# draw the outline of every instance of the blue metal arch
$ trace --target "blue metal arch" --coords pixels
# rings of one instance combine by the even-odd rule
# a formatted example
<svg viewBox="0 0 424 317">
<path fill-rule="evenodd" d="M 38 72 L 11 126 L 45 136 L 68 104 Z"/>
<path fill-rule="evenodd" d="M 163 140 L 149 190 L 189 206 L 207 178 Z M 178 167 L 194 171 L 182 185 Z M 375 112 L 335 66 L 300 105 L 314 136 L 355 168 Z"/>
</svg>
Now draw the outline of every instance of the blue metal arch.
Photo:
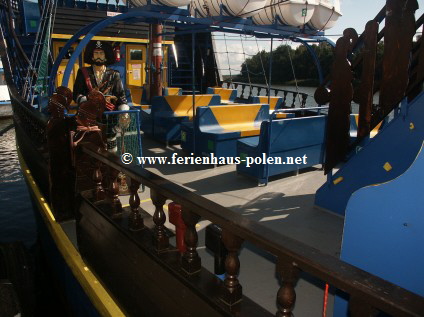
<svg viewBox="0 0 424 317">
<path fill-rule="evenodd" d="M 321 64 L 317 55 L 315 51 L 311 46 L 309 43 L 311 41 L 306 41 L 302 39 L 298 38 L 297 38 L 293 41 L 299 42 L 305 46 L 311 55 L 317 68 L 320 86 L 324 83 L 324 78 L 322 69 Z M 330 45 L 334 47 L 335 43 L 328 39 L 324 37 L 323 37 L 321 42 L 326 42 L 330 44 Z"/>
<path fill-rule="evenodd" d="M 68 86 L 70 76 L 73 66 L 87 44 L 96 34 L 106 27 L 118 21 L 128 20 L 132 19 L 139 20 L 145 20 L 159 21 L 170 20 L 186 22 L 195 25 L 212 25 L 223 32 L 232 30 L 236 32 L 250 32 L 254 34 L 265 36 L 263 33 L 267 33 L 270 37 L 289 37 L 290 33 L 284 30 L 275 30 L 259 26 L 253 26 L 244 24 L 239 21 L 235 23 L 231 23 L 219 21 L 209 18 L 202 18 L 200 19 L 179 15 L 182 11 L 179 9 L 169 13 L 155 12 L 149 12 L 141 8 L 99 21 L 88 26 L 82 29 L 69 40 L 75 42 L 82 34 L 87 33 L 83 40 L 79 44 L 75 50 L 67 64 L 62 83 L 63 86 Z M 296 38 L 294 39 L 304 44 L 312 54 L 317 65 L 320 76 L 320 82 L 324 81 L 317 56 L 311 47 L 307 45 L 307 41 Z M 331 41 L 321 36 L 311 36 L 312 41 L 328 41 L 331 45 Z M 65 53 L 68 50 L 63 50 L 61 58 L 58 58 L 55 63 L 56 67 L 56 72 L 52 72 L 53 78 L 56 74 L 58 66 Z M 68 49 L 72 43 L 67 44 Z M 53 81 L 51 81 L 51 86 L 53 86 Z"/>
<path fill-rule="evenodd" d="M 87 34 L 88 31 L 95 26 L 105 19 L 103 19 L 92 23 L 82 28 L 67 41 L 65 45 L 59 53 L 52 67 L 51 72 L 49 78 L 49 95 L 51 95 L 54 91 L 54 84 L 57 74 L 58 69 L 62 60 L 72 45 L 73 44 L 83 35 Z"/>
</svg>

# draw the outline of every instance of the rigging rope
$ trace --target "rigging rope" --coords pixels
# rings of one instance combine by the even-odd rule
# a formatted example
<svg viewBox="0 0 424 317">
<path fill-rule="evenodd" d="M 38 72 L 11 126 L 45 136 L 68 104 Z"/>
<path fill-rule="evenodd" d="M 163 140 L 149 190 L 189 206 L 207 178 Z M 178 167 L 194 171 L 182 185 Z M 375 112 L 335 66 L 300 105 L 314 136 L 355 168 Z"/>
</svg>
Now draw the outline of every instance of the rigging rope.
<svg viewBox="0 0 424 317">
<path fill-rule="evenodd" d="M 249 96 L 253 95 L 252 94 L 252 90 L 253 90 L 251 81 L 250 74 L 248 67 L 248 62 L 247 64 L 246 59 L 245 49 L 244 47 L 242 35 L 240 33 L 240 39 L 242 47 L 242 50 L 245 62 L 246 68 L 249 84 L 250 89 Z"/>
<path fill-rule="evenodd" d="M 29 68 L 27 72 L 27 79 L 25 83 L 23 94 L 24 97 L 28 102 L 31 96 L 30 92 L 32 88 L 35 79 L 37 91 L 40 86 L 42 88 L 38 91 L 42 94 L 45 90 L 46 82 L 48 74 L 48 59 L 51 53 L 51 36 L 54 24 L 55 16 L 56 15 L 57 3 L 55 0 L 51 0 L 44 6 L 41 18 L 31 57 Z M 36 70 L 38 64 L 38 70 L 36 76 L 30 76 L 30 72 Z M 32 98 L 34 98 L 34 94 L 32 94 Z"/>
<path fill-rule="evenodd" d="M 264 66 L 262 58 L 262 53 L 263 52 L 259 51 L 259 47 L 258 42 L 256 37 L 255 36 L 257 48 L 259 56 L 262 69 L 262 73 L 263 73 L 266 85 L 267 86 L 268 86 L 268 82 Z"/>
<path fill-rule="evenodd" d="M 299 100 L 299 104 L 300 106 L 302 105 L 300 97 L 298 85 L 297 80 L 295 73 L 294 66 L 293 64 L 291 55 L 290 50 L 291 49 L 289 45 L 288 44 L 288 40 L 286 43 L 289 58 L 291 66 L 294 79 L 295 82 L 297 95 Z"/>
<path fill-rule="evenodd" d="M 227 43 L 226 38 L 225 32 L 224 34 L 224 40 L 227 54 L 228 68 L 230 76 L 230 79 L 231 87 L 234 88 L 232 77 L 230 62 L 229 56 Z"/>
</svg>

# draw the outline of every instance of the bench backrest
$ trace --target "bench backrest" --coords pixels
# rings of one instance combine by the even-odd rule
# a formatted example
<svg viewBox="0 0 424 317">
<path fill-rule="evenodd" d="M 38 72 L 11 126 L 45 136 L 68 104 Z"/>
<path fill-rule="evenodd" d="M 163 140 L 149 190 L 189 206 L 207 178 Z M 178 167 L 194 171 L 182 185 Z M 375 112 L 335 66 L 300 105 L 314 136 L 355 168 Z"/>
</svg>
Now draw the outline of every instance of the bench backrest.
<svg viewBox="0 0 424 317">
<path fill-rule="evenodd" d="M 226 101 L 234 102 L 237 97 L 237 90 L 235 89 L 230 89 L 214 87 L 208 87 L 207 90 L 207 94 L 217 94 L 221 96 L 221 100 Z"/>
<path fill-rule="evenodd" d="M 245 105 L 228 105 L 205 107 L 201 107 L 197 109 L 197 121 L 199 129 L 214 127 L 219 127 L 226 130 L 235 131 L 242 130 L 250 127 L 253 128 L 259 128 L 262 121 L 269 118 L 269 106 L 261 104 L 247 104 Z"/>
<path fill-rule="evenodd" d="M 267 148 L 270 147 L 270 153 L 285 151 L 322 144 L 325 142 L 327 116 L 321 115 L 320 116 L 297 118 L 283 119 L 279 119 L 271 121 L 264 121 L 261 126 L 260 140 L 259 145 L 262 151 L 267 152 Z M 271 139 L 269 139 L 268 133 L 271 132 Z M 271 129 L 269 131 L 269 125 L 271 125 Z"/>
<path fill-rule="evenodd" d="M 270 98 L 267 96 L 254 96 L 251 98 L 251 102 L 254 103 L 269 104 L 271 110 L 281 109 L 283 105 L 283 98 L 281 97 L 275 96 L 271 96 Z"/>
<path fill-rule="evenodd" d="M 152 98 L 152 114 L 159 112 L 172 112 L 174 116 L 187 116 L 191 119 L 193 116 L 193 95 L 173 95 L 171 96 L 160 96 Z M 212 105 L 219 105 L 221 101 L 220 96 L 216 95 L 195 95 L 195 108 L 200 107 Z"/>
<path fill-rule="evenodd" d="M 163 87 L 163 95 L 165 96 L 182 95 L 182 88 L 176 87 Z"/>
</svg>

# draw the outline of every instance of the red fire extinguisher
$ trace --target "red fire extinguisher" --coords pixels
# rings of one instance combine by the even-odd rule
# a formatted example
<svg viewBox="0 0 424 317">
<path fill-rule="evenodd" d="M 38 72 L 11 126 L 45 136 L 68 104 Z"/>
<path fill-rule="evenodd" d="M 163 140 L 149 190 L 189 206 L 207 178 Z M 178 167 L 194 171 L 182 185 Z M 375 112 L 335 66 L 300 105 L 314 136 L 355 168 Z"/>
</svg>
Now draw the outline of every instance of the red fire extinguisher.
<svg viewBox="0 0 424 317">
<path fill-rule="evenodd" d="M 117 45 L 115 47 L 114 45 L 113 51 L 115 58 L 115 62 L 120 62 L 121 58 L 120 47 L 121 46 Z"/>
</svg>

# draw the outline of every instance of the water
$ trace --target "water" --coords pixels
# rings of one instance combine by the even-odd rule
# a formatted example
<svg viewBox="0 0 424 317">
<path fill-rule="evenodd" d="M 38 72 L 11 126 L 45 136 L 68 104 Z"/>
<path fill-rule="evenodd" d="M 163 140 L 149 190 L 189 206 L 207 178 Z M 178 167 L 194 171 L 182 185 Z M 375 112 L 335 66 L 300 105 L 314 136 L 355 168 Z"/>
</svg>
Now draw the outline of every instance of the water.
<svg viewBox="0 0 424 317">
<path fill-rule="evenodd" d="M 36 240 L 36 225 L 29 194 L 20 169 L 15 142 L 15 130 L 12 128 L 0 136 L 0 229 L 0 243 L 4 242 L 23 241 L 26 246 L 30 247 L 34 245 Z M 12 118 L 4 120 L 0 120 L 0 133 L 13 124 Z"/>
</svg>

